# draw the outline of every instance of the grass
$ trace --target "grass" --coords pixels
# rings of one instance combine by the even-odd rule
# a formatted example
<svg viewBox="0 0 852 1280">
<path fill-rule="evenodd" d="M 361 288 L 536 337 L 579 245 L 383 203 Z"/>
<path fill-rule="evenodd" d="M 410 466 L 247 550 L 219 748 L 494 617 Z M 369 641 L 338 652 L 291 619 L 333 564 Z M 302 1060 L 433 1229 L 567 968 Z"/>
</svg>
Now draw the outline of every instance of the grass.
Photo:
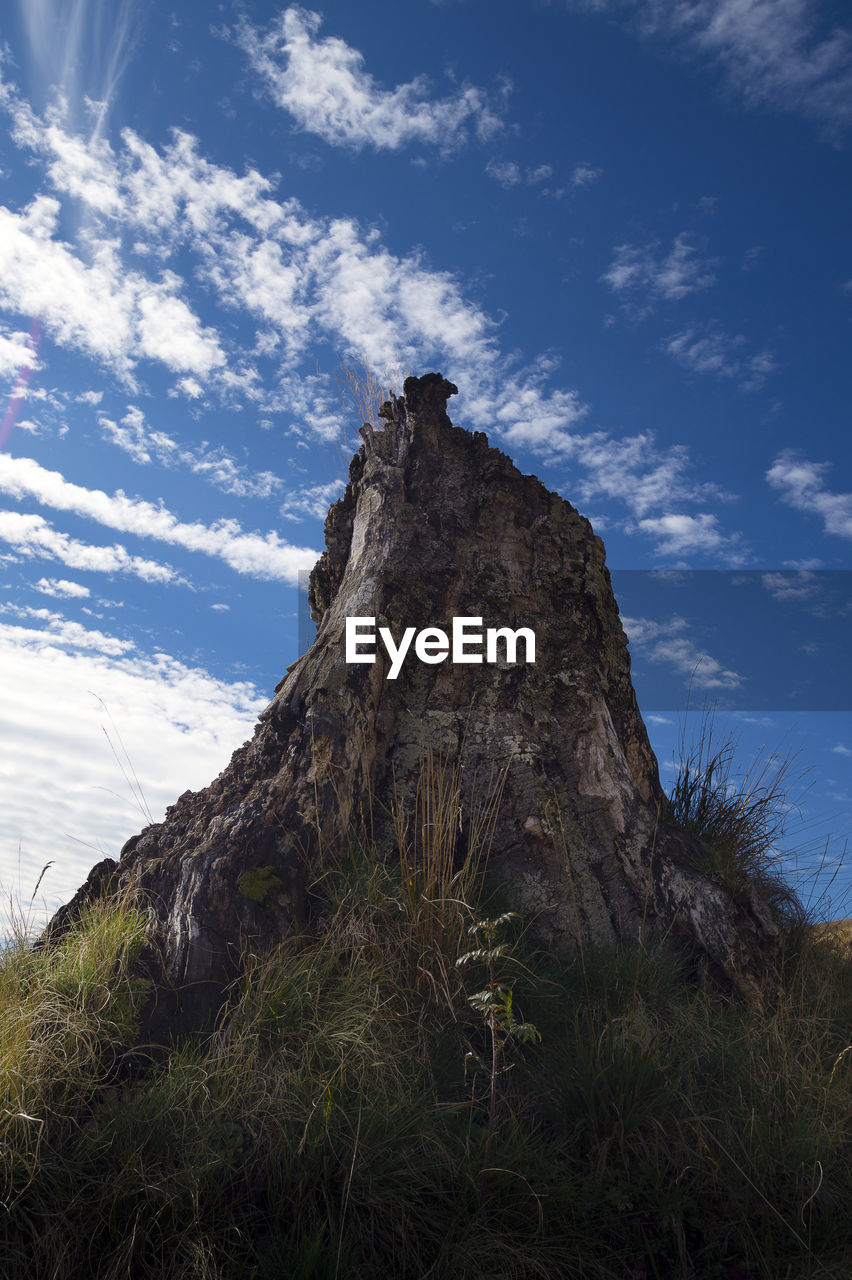
<svg viewBox="0 0 852 1280">
<path fill-rule="evenodd" d="M 357 434 L 363 424 L 378 430 L 385 428 L 379 413 L 383 404 L 397 394 L 396 387 L 401 388 L 407 375 L 404 365 L 398 360 L 382 374 L 377 373 L 363 356 L 346 361 L 342 357 L 333 376 L 336 399 L 343 411 L 345 425 L 338 443 L 340 458 L 344 470 L 348 467 L 351 454 L 357 451 L 361 442 Z M 350 428 L 354 428 L 354 434 L 350 435 Z"/>
<path fill-rule="evenodd" d="M 0 1244 L 4 1277 L 154 1278 L 335 1280 L 575 1277 L 603 1280 L 846 1277 L 851 1239 L 846 1208 L 852 1198 L 852 954 L 820 931 L 788 930 L 778 991 L 750 1007 L 690 977 L 667 951 L 648 945 L 584 951 L 582 968 L 538 951 L 519 920 L 500 918 L 500 941 L 482 937 L 483 922 L 500 911 L 482 887 L 494 806 L 481 806 L 478 840 L 462 852 L 452 844 L 448 813 L 458 826 L 459 780 L 451 768 L 430 760 L 409 818 L 395 811 L 402 860 L 358 839 L 314 887 L 317 927 L 262 954 L 248 954 L 217 1033 L 150 1060 L 135 1042 L 144 989 L 132 974 L 143 922 L 129 904 L 93 907 L 52 951 L 33 951 L 18 937 L 0 964 L 0 1045 L 2 1049 Z M 511 1027 L 534 1026 L 540 1039 L 512 1034 L 504 1009 L 509 991 Z M 482 1001 L 499 983 L 502 1014 Z"/>
<path fill-rule="evenodd" d="M 759 753 L 745 772 L 737 770 L 737 741 L 731 734 L 720 739 L 715 735 L 712 713 L 704 713 L 691 740 L 687 743 L 683 726 L 680 734 L 678 771 L 667 800 L 666 815 L 671 822 L 705 842 L 706 854 L 705 870 L 723 883 L 735 899 L 747 900 L 754 888 L 769 903 L 778 919 L 787 927 L 804 924 L 806 916 L 797 893 L 788 885 L 780 868 L 780 845 L 785 835 L 791 811 L 796 808 L 787 799 L 795 774 L 795 757 Z"/>
</svg>

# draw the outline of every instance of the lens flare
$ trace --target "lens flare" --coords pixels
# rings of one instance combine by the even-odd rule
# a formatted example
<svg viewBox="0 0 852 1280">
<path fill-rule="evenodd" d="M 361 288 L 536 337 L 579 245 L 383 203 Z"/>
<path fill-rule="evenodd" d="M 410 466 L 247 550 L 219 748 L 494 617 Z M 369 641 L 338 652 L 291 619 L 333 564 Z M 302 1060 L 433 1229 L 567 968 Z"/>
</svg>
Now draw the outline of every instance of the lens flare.
<svg viewBox="0 0 852 1280">
<path fill-rule="evenodd" d="M 36 365 L 43 332 L 42 322 L 35 317 L 31 323 L 27 344 L 26 356 L 18 373 L 14 389 L 0 428 L 0 451 L 4 448 L 18 417 L 23 403 L 26 398 Z"/>
</svg>

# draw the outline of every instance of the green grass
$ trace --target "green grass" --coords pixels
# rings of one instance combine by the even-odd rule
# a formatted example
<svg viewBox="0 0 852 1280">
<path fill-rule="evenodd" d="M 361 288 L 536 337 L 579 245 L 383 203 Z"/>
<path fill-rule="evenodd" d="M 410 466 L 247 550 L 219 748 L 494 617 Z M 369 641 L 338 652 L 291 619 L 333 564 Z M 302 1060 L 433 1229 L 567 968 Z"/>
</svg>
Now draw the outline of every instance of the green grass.
<svg viewBox="0 0 852 1280">
<path fill-rule="evenodd" d="M 478 1204 L 489 1117 L 490 1051 L 486 1025 L 469 1002 L 475 976 L 455 965 L 473 916 L 456 900 L 421 901 L 369 848 L 359 847 L 323 884 L 323 934 L 289 940 L 268 955 L 249 957 L 220 1032 L 203 1043 L 179 1046 L 154 1065 L 133 1052 L 134 1020 L 144 994 L 130 974 L 142 923 L 128 908 L 94 910 L 49 954 L 13 944 L 0 967 L 3 1181 L 0 1243 L 6 1276 L 107 1277 L 614 1277 L 846 1276 L 850 1241 L 846 1208 L 852 1195 L 852 963 L 828 940 L 799 941 L 786 956 L 782 990 L 760 1009 L 688 980 L 671 956 L 654 948 L 585 952 L 585 974 L 533 949 L 521 932 L 504 958 L 518 1016 L 535 1022 L 541 1043 L 504 1045 L 485 1203 Z M 422 950 L 442 919 L 450 946 Z"/>
<path fill-rule="evenodd" d="M 146 986 L 133 974 L 144 922 L 128 903 L 95 906 L 50 950 L 35 951 L 19 936 L 0 962 L 0 1255 L 4 1278 L 200 1280 L 476 1279 L 577 1277 L 610 1280 L 848 1277 L 852 1191 L 852 951 L 830 932 L 802 929 L 790 910 L 777 983 L 750 1006 L 686 973 L 684 962 L 655 944 L 583 951 L 582 963 L 565 964 L 534 946 L 521 921 L 504 918 L 483 936 L 483 919 L 501 908 L 481 895 L 496 806 L 485 802 L 466 828 L 477 833 L 458 868 L 453 843 L 461 792 L 459 775 L 428 757 L 410 825 L 399 807 L 393 814 L 400 856 L 391 860 L 366 840 L 355 842 L 314 887 L 316 927 L 263 954 L 248 954 L 216 1034 L 153 1056 L 136 1043 Z M 735 840 L 722 818 L 745 807 L 730 778 L 719 788 L 719 766 L 700 771 L 692 759 L 688 821 L 699 836 L 727 830 L 729 841 L 712 872 L 740 894 L 751 876 L 775 886 L 768 800 Z"/>
</svg>

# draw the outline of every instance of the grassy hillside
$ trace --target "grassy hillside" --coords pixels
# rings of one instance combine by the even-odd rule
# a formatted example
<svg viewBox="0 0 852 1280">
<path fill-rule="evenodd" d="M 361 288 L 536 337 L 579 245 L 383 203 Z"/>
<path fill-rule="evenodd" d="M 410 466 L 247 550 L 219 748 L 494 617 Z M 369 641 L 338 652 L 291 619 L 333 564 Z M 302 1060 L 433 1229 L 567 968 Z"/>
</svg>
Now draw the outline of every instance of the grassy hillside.
<svg viewBox="0 0 852 1280">
<path fill-rule="evenodd" d="M 132 904 L 97 905 L 49 949 L 34 951 L 22 935 L 7 946 L 0 967 L 0 1255 L 7 1280 L 178 1280 L 335 1280 L 548 1278 L 723 1280 L 848 1277 L 852 1238 L 852 951 L 849 928 L 809 925 L 772 859 L 785 799 L 776 771 L 735 785 L 727 743 L 717 751 L 707 733 L 684 757 L 668 815 L 714 844 L 707 869 L 736 898 L 757 883 L 785 924 L 777 974 L 751 1006 L 698 977 L 670 949 L 638 941 L 610 950 L 583 949 L 563 963 L 534 946 L 521 921 L 486 893 L 484 871 L 496 813 L 496 796 L 487 797 L 468 827 L 474 833 L 461 869 L 453 861 L 461 775 L 426 759 L 414 820 L 397 812 L 394 857 L 386 858 L 367 840 L 356 841 L 312 886 L 315 929 L 248 956 L 215 1035 L 156 1053 L 138 1044 L 138 1023 L 149 989 L 135 971 L 145 923 Z"/>
<path fill-rule="evenodd" d="M 518 919 L 485 924 L 481 912 L 450 896 L 426 899 L 414 874 L 395 873 L 369 848 L 359 847 L 315 888 L 323 915 L 321 933 L 289 939 L 270 955 L 250 957 L 222 1030 L 205 1043 L 178 1047 L 158 1062 L 131 1046 L 144 990 L 131 973 L 142 921 L 131 908 L 95 909 L 50 953 L 12 944 L 0 969 L 0 1133 L 2 1137 L 0 1248 L 8 1277 L 396 1277 L 848 1277 L 852 1188 L 852 961 L 831 939 L 796 933 L 784 947 L 780 989 L 752 1008 L 684 976 L 680 963 L 654 946 L 581 954 L 565 967 L 530 946 Z"/>
</svg>

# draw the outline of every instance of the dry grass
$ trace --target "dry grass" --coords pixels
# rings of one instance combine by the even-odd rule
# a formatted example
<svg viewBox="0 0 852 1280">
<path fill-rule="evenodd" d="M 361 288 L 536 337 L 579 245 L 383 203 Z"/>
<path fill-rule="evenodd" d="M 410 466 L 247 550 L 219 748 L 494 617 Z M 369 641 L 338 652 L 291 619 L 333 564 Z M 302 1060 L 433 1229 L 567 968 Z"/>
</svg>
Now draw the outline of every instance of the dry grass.
<svg viewBox="0 0 852 1280">
<path fill-rule="evenodd" d="M 691 740 L 687 743 L 684 725 L 681 730 L 677 776 L 668 796 L 668 819 L 704 842 L 707 853 L 706 870 L 723 882 L 735 898 L 747 899 L 753 886 L 768 900 L 780 922 L 789 927 L 804 922 L 804 911 L 797 893 L 787 883 L 781 869 L 782 845 L 792 809 L 789 792 L 796 779 L 794 756 L 780 757 L 774 753 L 758 753 L 744 772 L 737 767 L 737 741 L 732 734 L 719 739 L 715 733 L 711 714 L 705 714 Z"/>
<path fill-rule="evenodd" d="M 381 426 L 379 410 L 384 402 L 390 398 L 392 391 L 387 379 L 380 379 L 365 360 L 358 360 L 350 364 L 341 363 L 340 367 L 335 376 L 339 398 L 344 408 L 353 420 L 377 428 Z"/>
<path fill-rule="evenodd" d="M 342 360 L 334 376 L 337 398 L 344 411 L 346 423 L 354 427 L 355 433 L 363 425 L 368 425 L 377 430 L 383 429 L 383 422 L 379 415 L 379 411 L 385 402 L 400 394 L 407 372 L 400 362 L 381 373 L 373 369 L 365 358 L 357 358 L 348 363 Z M 347 454 L 357 450 L 360 441 L 357 434 L 344 435 L 341 445 L 342 451 Z"/>
<path fill-rule="evenodd" d="M 479 1280 L 577 1277 L 581 1280 L 768 1280 L 848 1276 L 852 1190 L 852 957 L 824 928 L 805 931 L 787 953 L 780 990 L 761 1007 L 747 1007 L 696 981 L 660 946 L 585 949 L 583 969 L 532 948 L 520 924 L 500 962 L 517 964 L 517 998 L 542 1037 L 539 1044 L 504 1044 L 497 1089 L 489 1030 L 468 1000 L 458 962 L 470 922 L 500 909 L 475 899 L 495 820 L 498 780 L 462 820 L 468 845 L 458 846 L 461 778 L 435 756 L 426 756 L 410 809 L 395 812 L 397 850 L 354 838 L 321 881 L 318 928 L 250 956 L 215 1035 L 177 1047 L 154 1066 L 132 1053 L 142 992 L 132 971 L 142 923 L 127 905 L 94 908 L 52 949 L 35 953 L 18 939 L 0 963 L 0 1074 L 2 1078 L 0 1255 L 7 1280 L 54 1277 L 58 1280 L 344 1280 Z"/>
<path fill-rule="evenodd" d="M 810 931 L 816 940 L 823 941 L 835 947 L 841 953 L 852 959 L 852 919 L 820 923 L 810 926 Z"/>
</svg>

